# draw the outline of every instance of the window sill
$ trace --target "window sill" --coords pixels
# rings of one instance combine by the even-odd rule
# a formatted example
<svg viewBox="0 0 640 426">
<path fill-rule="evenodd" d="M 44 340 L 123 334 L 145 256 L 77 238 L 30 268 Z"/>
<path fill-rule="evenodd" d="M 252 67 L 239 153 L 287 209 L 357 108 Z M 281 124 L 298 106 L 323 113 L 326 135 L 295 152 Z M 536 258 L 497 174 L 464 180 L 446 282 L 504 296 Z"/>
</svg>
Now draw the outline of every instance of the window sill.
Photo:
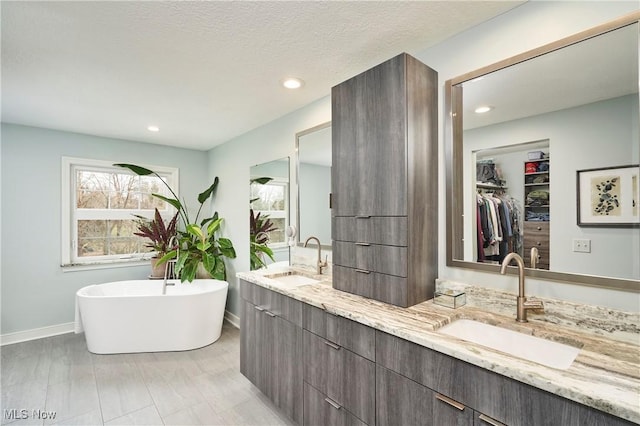
<svg viewBox="0 0 640 426">
<path fill-rule="evenodd" d="M 144 259 L 137 258 L 135 259 L 121 259 L 109 261 L 92 262 L 69 264 L 62 264 L 61 267 L 63 272 L 71 272 L 106 269 L 120 268 L 133 267 L 146 266 L 150 267 L 150 258 Z"/>
</svg>

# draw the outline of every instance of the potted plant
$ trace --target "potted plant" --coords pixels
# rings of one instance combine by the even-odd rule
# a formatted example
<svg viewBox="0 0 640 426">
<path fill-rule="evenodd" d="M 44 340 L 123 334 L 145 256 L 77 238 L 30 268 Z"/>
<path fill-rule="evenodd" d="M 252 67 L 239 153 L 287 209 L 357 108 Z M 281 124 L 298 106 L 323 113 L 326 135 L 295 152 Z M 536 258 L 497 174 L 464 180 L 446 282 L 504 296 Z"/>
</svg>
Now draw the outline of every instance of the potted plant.
<svg viewBox="0 0 640 426">
<path fill-rule="evenodd" d="M 261 217 L 261 213 L 255 214 L 253 209 L 250 209 L 250 270 L 255 270 L 266 266 L 264 259 L 264 255 L 266 255 L 273 261 L 275 261 L 272 249 L 268 247 L 269 237 L 268 232 L 276 230 L 276 227 L 267 215 Z"/>
<path fill-rule="evenodd" d="M 263 215 L 260 213 L 255 214 L 253 208 L 250 208 L 250 270 L 256 270 L 267 266 L 263 256 L 267 256 L 273 261 L 275 261 L 272 249 L 268 247 L 269 237 L 268 233 L 278 229 L 270 219 L 268 215 Z M 263 185 L 274 179 L 270 177 L 259 177 L 250 180 L 250 185 L 256 184 Z M 260 198 L 254 198 L 249 200 L 251 205 Z"/>
<path fill-rule="evenodd" d="M 160 278 L 164 277 L 164 265 L 157 262 L 174 248 L 171 243 L 177 238 L 177 225 L 178 213 L 176 213 L 166 225 L 158 209 L 156 207 L 153 221 L 142 216 L 136 215 L 137 219 L 138 232 L 135 232 L 134 235 L 147 238 L 149 241 L 145 246 L 152 249 L 156 254 L 151 260 L 152 271 L 151 278 Z"/>
<path fill-rule="evenodd" d="M 198 219 L 204 203 L 214 195 L 219 182 L 218 176 L 211 185 L 204 191 L 198 195 L 199 207 L 194 221 L 190 220 L 189 213 L 170 186 L 161 179 L 174 198 L 166 197 L 160 194 L 151 194 L 154 196 L 172 205 L 175 209 L 182 222 L 183 230 L 177 230 L 178 238 L 178 245 L 170 250 L 158 260 L 159 265 L 171 259 L 177 259 L 176 266 L 176 272 L 180 277 L 182 282 L 187 281 L 192 282 L 199 270 L 216 279 L 226 280 L 226 267 L 223 257 L 235 258 L 236 254 L 232 243 L 228 238 L 217 237 L 223 220 L 216 211 L 212 217 L 204 219 L 198 224 Z M 131 164 L 119 163 L 113 165 L 128 169 L 140 176 L 154 175 L 160 178 L 157 173 L 149 169 Z"/>
</svg>

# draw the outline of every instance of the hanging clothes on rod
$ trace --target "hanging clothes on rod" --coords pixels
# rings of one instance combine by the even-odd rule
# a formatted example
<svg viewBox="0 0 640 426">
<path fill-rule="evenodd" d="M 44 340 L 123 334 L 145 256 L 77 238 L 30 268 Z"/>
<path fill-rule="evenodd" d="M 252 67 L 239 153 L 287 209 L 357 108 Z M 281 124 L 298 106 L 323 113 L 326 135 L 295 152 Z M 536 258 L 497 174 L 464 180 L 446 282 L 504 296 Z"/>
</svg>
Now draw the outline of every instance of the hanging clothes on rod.
<svg viewBox="0 0 640 426">
<path fill-rule="evenodd" d="M 502 189 L 494 190 L 480 189 L 476 197 L 477 201 L 477 262 L 501 262 L 508 253 L 513 252 L 522 255 L 521 212 L 518 201 L 507 195 Z"/>
</svg>

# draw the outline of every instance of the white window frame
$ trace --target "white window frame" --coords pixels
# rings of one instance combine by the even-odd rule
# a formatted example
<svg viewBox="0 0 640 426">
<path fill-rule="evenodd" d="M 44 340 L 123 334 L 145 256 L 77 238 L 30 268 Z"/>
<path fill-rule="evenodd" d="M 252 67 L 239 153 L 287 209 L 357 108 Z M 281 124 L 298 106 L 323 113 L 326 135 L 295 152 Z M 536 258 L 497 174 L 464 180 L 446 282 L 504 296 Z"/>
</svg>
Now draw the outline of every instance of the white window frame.
<svg viewBox="0 0 640 426">
<path fill-rule="evenodd" d="M 150 258 L 155 253 L 139 253 L 101 256 L 82 258 L 77 255 L 77 221 L 78 217 L 76 210 L 76 178 L 75 171 L 79 168 L 85 170 L 92 170 L 107 172 L 116 172 L 120 174 L 135 174 L 124 168 L 112 165 L 119 161 L 110 161 L 70 157 L 62 157 L 61 178 L 61 267 L 89 266 L 100 267 L 113 267 L 123 264 L 137 263 Z M 129 220 L 133 218 L 132 214 L 137 214 L 152 219 L 154 215 L 155 209 L 126 209 L 110 210 L 95 209 L 91 211 L 84 211 L 81 215 L 83 220 L 93 218 L 100 219 Z M 179 168 L 141 164 L 139 165 L 154 171 L 162 177 L 166 178 L 169 185 L 179 197 Z M 167 215 L 175 215 L 175 209 L 167 203 Z"/>
<path fill-rule="evenodd" d="M 283 210 L 259 210 L 254 208 L 254 212 L 269 215 L 269 217 L 274 219 L 278 219 L 285 218 L 285 229 L 290 224 L 289 217 L 289 181 L 275 178 L 263 185 L 273 185 L 282 186 L 283 188 L 284 199 L 285 205 Z M 285 236 L 285 241 L 276 243 L 268 242 L 270 249 L 277 249 L 289 247 L 288 246 Z"/>
</svg>

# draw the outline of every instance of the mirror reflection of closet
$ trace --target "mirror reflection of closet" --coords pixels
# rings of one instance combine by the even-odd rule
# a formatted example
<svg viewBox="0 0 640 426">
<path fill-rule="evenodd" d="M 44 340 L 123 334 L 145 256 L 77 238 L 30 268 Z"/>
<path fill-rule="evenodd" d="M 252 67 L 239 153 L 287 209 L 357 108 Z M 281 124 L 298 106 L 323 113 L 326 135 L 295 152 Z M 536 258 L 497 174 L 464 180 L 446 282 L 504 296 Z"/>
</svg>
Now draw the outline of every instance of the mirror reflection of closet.
<svg viewBox="0 0 640 426">
<path fill-rule="evenodd" d="M 449 131 L 447 146 L 447 266 L 499 273 L 499 266 L 478 262 L 476 232 L 476 159 L 478 151 L 505 148 L 531 141 L 548 140 L 550 153 L 549 200 L 529 198 L 538 204 L 523 209 L 523 213 L 540 221 L 523 220 L 541 254 L 549 256 L 548 265 L 541 261 L 532 269 L 528 252 L 523 251 L 527 276 L 589 286 L 640 292 L 640 227 L 635 223 L 623 226 L 581 224 L 577 215 L 577 204 L 586 195 L 577 191 L 577 173 L 581 170 L 608 168 L 639 164 L 638 122 L 638 14 L 630 14 L 611 22 L 454 78 L 445 83 L 446 104 L 450 111 L 445 115 Z M 507 184 L 510 196 L 521 190 L 531 192 L 537 189 L 510 180 Z M 526 174 L 522 163 L 522 178 L 532 179 L 527 184 L 545 184 Z M 544 186 L 532 195 L 544 197 Z M 588 244 L 588 250 L 579 249 L 578 243 Z"/>
<path fill-rule="evenodd" d="M 289 264 L 289 247 L 285 233 L 285 229 L 289 224 L 289 157 L 279 159 L 250 167 L 250 245 L 251 271 L 274 263 Z"/>
<path fill-rule="evenodd" d="M 550 178 L 550 160 L 549 139 L 495 148 L 472 149 L 471 154 L 475 159 L 476 168 L 475 183 L 476 193 L 471 195 L 475 199 L 469 204 L 476 207 L 470 211 L 472 221 L 466 223 L 468 227 L 467 234 L 475 236 L 473 244 L 467 247 L 469 257 L 480 263 L 500 263 L 508 253 L 514 252 L 523 257 L 528 267 L 533 263 L 539 269 L 549 269 L 549 255 L 548 232 L 545 240 L 543 228 L 548 229 L 550 200 L 549 196 Z M 532 247 L 537 248 L 532 254 Z"/>
<path fill-rule="evenodd" d="M 331 123 L 327 122 L 296 134 L 298 197 L 298 217 L 297 242 L 300 246 L 308 237 L 313 236 L 317 237 L 321 243 L 323 250 L 331 250 L 331 212 L 329 202 L 331 187 Z"/>
</svg>

